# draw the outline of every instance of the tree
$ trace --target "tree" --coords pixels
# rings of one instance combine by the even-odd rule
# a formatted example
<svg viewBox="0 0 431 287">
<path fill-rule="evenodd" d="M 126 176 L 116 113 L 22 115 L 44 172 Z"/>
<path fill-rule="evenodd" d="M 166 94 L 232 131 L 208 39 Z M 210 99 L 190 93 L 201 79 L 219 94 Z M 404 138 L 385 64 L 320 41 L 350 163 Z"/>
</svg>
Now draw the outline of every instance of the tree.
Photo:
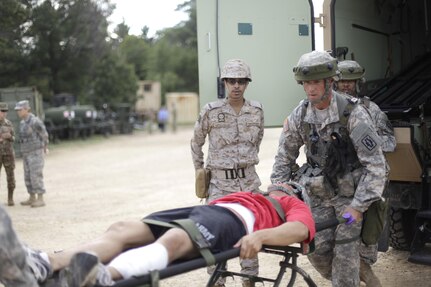
<svg viewBox="0 0 431 287">
<path fill-rule="evenodd" d="M 134 69 L 137 77 L 141 80 L 147 79 L 149 66 L 148 64 L 149 58 L 151 51 L 151 44 L 147 43 L 143 38 L 135 36 L 127 36 L 120 45 L 119 50 L 124 57 L 127 62 L 128 63 L 134 66 Z"/>
<path fill-rule="evenodd" d="M 28 77 L 26 58 L 25 51 L 24 33 L 28 24 L 31 7 L 31 1 L 8 0 L 0 1 L 0 83 L 0 87 L 5 87 L 25 84 Z"/>
<path fill-rule="evenodd" d="M 93 77 L 96 63 L 110 50 L 106 40 L 108 36 L 107 29 L 108 25 L 107 18 L 112 12 L 112 7 L 107 0 L 101 0 L 97 2 L 90 0 L 46 0 L 33 10 L 32 24 L 29 35 L 35 47 L 31 52 L 32 65 L 35 72 L 35 78 L 48 83 L 46 89 L 50 93 L 44 93 L 45 97 L 55 93 L 66 92 L 74 94 L 80 99 L 87 92 L 90 81 Z"/>
<path fill-rule="evenodd" d="M 151 55 L 149 77 L 162 82 L 162 96 L 167 92 L 178 91 L 185 91 L 198 92 L 198 70 L 197 47 L 196 5 L 195 0 L 191 0 L 179 5 L 177 9 L 186 11 L 189 15 L 189 20 L 180 23 L 172 28 L 168 28 L 158 32 L 157 40 L 154 43 Z"/>
<path fill-rule="evenodd" d="M 127 63 L 119 55 L 114 52 L 112 52 L 104 56 L 104 57 L 97 66 L 94 80 L 92 97 L 90 101 L 97 106 L 101 106 L 105 104 L 111 105 L 117 103 L 133 103 L 136 101 L 137 81 L 133 66 Z"/>
</svg>

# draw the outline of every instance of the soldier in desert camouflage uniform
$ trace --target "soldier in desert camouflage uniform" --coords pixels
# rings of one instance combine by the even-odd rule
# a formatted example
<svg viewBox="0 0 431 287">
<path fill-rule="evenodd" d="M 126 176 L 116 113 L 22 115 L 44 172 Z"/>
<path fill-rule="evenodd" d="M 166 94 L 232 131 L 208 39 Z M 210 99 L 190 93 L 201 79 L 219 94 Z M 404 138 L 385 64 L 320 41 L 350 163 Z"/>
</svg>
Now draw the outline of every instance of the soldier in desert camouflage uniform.
<svg viewBox="0 0 431 287">
<path fill-rule="evenodd" d="M 33 274 L 30 270 L 26 258 L 26 254 L 12 227 L 10 218 L 2 207 L 0 205 L 0 282 L 8 287 L 37 287 L 38 285 Z"/>
<path fill-rule="evenodd" d="M 8 110 L 8 104 L 0 101 L 0 170 L 3 165 L 4 167 L 7 178 L 8 199 L 7 203 L 9 207 L 14 205 L 13 195 L 15 187 L 15 177 L 14 173 L 15 165 L 15 154 L 13 146 L 13 143 L 15 139 L 14 129 L 12 123 L 6 118 Z"/>
<path fill-rule="evenodd" d="M 237 59 L 232 59 L 227 61 L 221 72 L 221 78 L 224 82 L 228 94 L 226 99 L 209 103 L 204 106 L 194 127 L 194 133 L 191 143 L 192 156 L 195 169 L 208 168 L 211 172 L 211 178 L 209 186 L 207 202 L 240 190 L 245 191 L 258 191 L 261 183 L 254 166 L 259 162 L 258 154 L 264 131 L 264 115 L 262 105 L 258 102 L 244 99 L 244 93 L 249 83 L 252 79 L 249 66 L 244 61 Z M 258 263 L 257 259 L 241 261 L 242 272 L 251 275 L 256 275 L 258 271 Z M 209 144 L 206 165 L 202 148 L 208 135 Z M 250 281 L 244 281 L 242 286 L 254 286 Z M 225 283 L 220 282 L 220 287 Z"/>
<path fill-rule="evenodd" d="M 332 286 L 359 286 L 359 250 L 362 215 L 373 201 L 380 200 L 384 189 L 387 176 L 385 159 L 381 147 L 381 143 L 368 112 L 354 99 L 350 100 L 332 90 L 333 79 L 337 77 L 337 61 L 326 52 L 314 51 L 301 56 L 297 65 L 294 69 L 295 79 L 302 85 L 307 96 L 294 110 L 285 121 L 271 177 L 272 183 L 285 182 L 294 179 L 306 186 L 304 198 L 310 205 L 315 221 L 320 222 L 349 212 L 355 220 L 352 224 L 339 226 L 318 232 L 315 237 L 316 251 L 309 256 L 310 261 L 323 277 L 332 280 Z M 300 149 L 304 144 L 307 162 L 299 169 L 296 163 Z"/>
<path fill-rule="evenodd" d="M 30 196 L 28 200 L 21 202 L 22 205 L 29 205 L 32 207 L 40 207 L 45 205 L 43 194 L 46 192 L 43 181 L 44 153 L 47 153 L 48 135 L 44 123 L 38 118 L 30 112 L 30 106 L 28 100 L 17 102 L 15 109 L 21 119 L 19 130 L 19 139 L 21 152 L 23 157 L 24 173 L 25 185 Z"/>
<path fill-rule="evenodd" d="M 356 61 L 349 60 L 339 62 L 338 66 L 340 73 L 340 80 L 334 83 L 335 89 L 348 95 L 359 99 L 359 102 L 368 110 L 377 130 L 377 132 L 381 139 L 383 152 L 394 152 L 396 145 L 396 141 L 392 125 L 385 113 L 381 111 L 378 105 L 365 96 L 360 94 L 360 90 L 363 83 L 365 83 L 365 69 L 359 65 Z M 361 260 L 360 275 L 361 281 L 365 282 L 368 287 L 379 287 L 381 284 L 378 278 L 374 273 L 371 267 L 377 260 L 377 244 L 368 246 L 361 242 L 360 251 Z"/>
</svg>

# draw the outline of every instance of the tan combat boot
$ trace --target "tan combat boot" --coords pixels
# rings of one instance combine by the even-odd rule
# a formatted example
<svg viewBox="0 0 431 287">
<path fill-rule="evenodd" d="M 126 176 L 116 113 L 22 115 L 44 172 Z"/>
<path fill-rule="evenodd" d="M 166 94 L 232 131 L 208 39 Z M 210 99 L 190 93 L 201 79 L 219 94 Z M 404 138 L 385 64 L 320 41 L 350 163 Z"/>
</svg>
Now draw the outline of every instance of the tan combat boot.
<svg viewBox="0 0 431 287">
<path fill-rule="evenodd" d="M 31 205 L 31 207 L 41 207 L 45 206 L 45 203 L 43 199 L 43 194 L 38 194 L 37 198 Z"/>
<path fill-rule="evenodd" d="M 32 203 L 36 201 L 36 197 L 35 194 L 31 193 L 29 199 L 25 200 L 27 201 L 22 201 L 20 204 L 25 206 L 32 205 Z"/>
<path fill-rule="evenodd" d="M 15 204 L 14 205 L 13 194 L 13 190 L 9 190 L 8 193 L 8 206 L 14 206 Z"/>
<path fill-rule="evenodd" d="M 360 280 L 364 282 L 365 283 L 367 287 L 382 287 L 382 286 L 379 279 L 378 278 L 374 273 L 370 265 L 362 260 L 360 262 Z"/>
</svg>

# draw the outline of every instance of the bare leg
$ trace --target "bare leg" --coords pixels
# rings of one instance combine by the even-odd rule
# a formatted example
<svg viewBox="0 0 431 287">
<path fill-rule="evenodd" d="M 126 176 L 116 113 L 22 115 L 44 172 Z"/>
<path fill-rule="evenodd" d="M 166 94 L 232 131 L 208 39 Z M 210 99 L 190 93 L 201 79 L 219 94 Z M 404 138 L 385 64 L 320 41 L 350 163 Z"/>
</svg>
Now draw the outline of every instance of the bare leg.
<svg viewBox="0 0 431 287">
<path fill-rule="evenodd" d="M 199 253 L 193 244 L 190 238 L 186 232 L 179 228 L 171 228 L 164 235 L 159 238 L 156 242 L 162 245 L 166 248 L 168 255 L 168 264 L 180 258 L 190 258 L 198 256 Z M 136 264 L 140 265 L 136 272 L 132 272 L 129 270 L 131 276 L 137 276 L 145 274 L 155 266 L 151 260 L 159 260 L 156 258 L 146 257 L 143 250 L 146 248 L 153 248 L 150 244 L 149 246 L 128 251 L 125 253 L 118 256 L 113 262 L 112 266 L 108 266 L 109 271 L 113 280 L 117 280 L 124 279 L 119 271 L 115 268 L 113 266 L 116 266 L 120 269 L 130 264 Z M 139 259 L 134 262 L 137 257 Z M 144 257 L 146 261 L 142 261 Z M 156 267 L 160 268 L 161 266 Z"/>
<path fill-rule="evenodd" d="M 147 224 L 139 221 L 129 221 L 125 222 L 119 222 L 112 224 L 103 235 L 87 243 L 81 244 L 73 248 L 62 251 L 63 252 L 49 254 L 49 260 L 54 271 L 60 270 L 68 265 L 72 256 L 78 252 L 91 252 L 96 254 L 100 259 L 102 263 L 107 263 L 124 251 L 130 248 L 134 248 L 154 242 L 155 239 Z"/>
</svg>

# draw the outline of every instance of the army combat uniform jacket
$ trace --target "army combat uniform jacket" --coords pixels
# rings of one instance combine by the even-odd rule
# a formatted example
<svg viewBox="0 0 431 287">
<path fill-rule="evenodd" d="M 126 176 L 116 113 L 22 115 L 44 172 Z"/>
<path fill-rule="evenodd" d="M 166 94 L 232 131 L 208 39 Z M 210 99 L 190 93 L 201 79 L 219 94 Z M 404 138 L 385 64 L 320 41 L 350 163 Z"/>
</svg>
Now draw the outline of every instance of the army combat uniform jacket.
<svg viewBox="0 0 431 287">
<path fill-rule="evenodd" d="M 356 153 L 356 158 L 350 159 L 349 169 L 345 175 L 337 177 L 337 187 L 325 185 L 326 193 L 313 194 L 309 188 L 310 196 L 316 205 L 324 203 L 335 197 L 353 198 L 349 206 L 361 212 L 365 212 L 371 203 L 381 198 L 387 178 L 386 163 L 381 146 L 381 141 L 375 130 L 374 125 L 367 111 L 360 105 L 354 104 L 344 128 L 340 124 L 341 116 L 344 112 L 339 110 L 339 104 L 348 100 L 333 90 L 333 94 L 325 121 L 321 123 L 318 119 L 311 104 L 306 105 L 307 101 L 302 101 L 285 121 L 283 131 L 280 137 L 279 146 L 271 176 L 271 182 L 285 182 L 291 179 L 297 170 L 296 161 L 301 146 L 304 145 L 309 163 L 313 147 L 309 133 L 314 130 L 317 142 L 322 146 L 331 141 L 331 134 L 345 128 L 349 138 L 351 147 L 349 151 L 350 156 Z M 321 170 L 325 166 L 319 166 Z M 323 158 L 328 155 L 322 155 Z"/>
<path fill-rule="evenodd" d="M 15 136 L 14 129 L 12 123 L 7 119 L 3 119 L 5 120 L 0 121 L 0 151 L 1 155 L 14 155 L 13 143 L 15 140 Z M 4 135 L 9 133 L 10 137 L 4 137 Z"/>
<path fill-rule="evenodd" d="M 208 134 L 208 153 L 205 167 L 211 170 L 211 183 L 215 185 L 220 190 L 231 192 L 235 192 L 239 190 L 249 191 L 253 191 L 257 190 L 261 183 L 255 170 L 255 166 L 259 161 L 258 155 L 259 147 L 263 137 L 264 131 L 264 116 L 262 105 L 258 102 L 245 100 L 244 104 L 239 114 L 235 112 L 226 99 L 219 101 L 210 103 L 204 106 L 194 127 L 194 135 L 191 141 L 191 147 L 192 157 L 195 169 L 204 168 L 204 155 L 202 148 Z"/>
<path fill-rule="evenodd" d="M 34 150 L 43 149 L 47 146 L 49 141 L 48 134 L 45 127 L 44 123 L 37 117 L 33 114 L 30 113 L 27 119 L 21 120 L 19 130 L 19 139 L 21 151 L 22 153 L 26 153 L 34 151 Z"/>
</svg>

